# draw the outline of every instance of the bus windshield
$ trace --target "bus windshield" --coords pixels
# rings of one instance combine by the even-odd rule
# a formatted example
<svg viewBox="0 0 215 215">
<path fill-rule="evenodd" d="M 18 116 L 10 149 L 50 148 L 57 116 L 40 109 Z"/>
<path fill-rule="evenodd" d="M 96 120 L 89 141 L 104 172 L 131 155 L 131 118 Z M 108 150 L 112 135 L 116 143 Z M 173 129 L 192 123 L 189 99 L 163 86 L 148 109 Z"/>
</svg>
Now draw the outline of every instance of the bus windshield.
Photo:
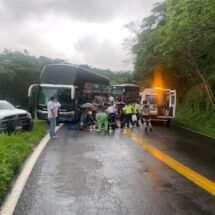
<svg viewBox="0 0 215 215">
<path fill-rule="evenodd" d="M 117 86 L 112 86 L 112 95 L 116 100 L 124 102 L 135 102 L 138 98 L 139 100 L 139 87 L 135 85 L 128 85 L 130 84 L 126 85 L 127 84 L 120 86 L 121 85 Z"/>
<path fill-rule="evenodd" d="M 112 90 L 112 94 L 113 96 L 118 95 L 123 95 L 124 91 L 125 93 L 125 88 L 121 87 L 113 87 Z"/>
<path fill-rule="evenodd" d="M 39 105 L 47 105 L 48 102 L 52 96 L 57 96 L 59 101 L 62 105 L 70 105 L 72 104 L 71 95 L 71 89 L 69 88 L 41 88 L 39 94 Z"/>
</svg>

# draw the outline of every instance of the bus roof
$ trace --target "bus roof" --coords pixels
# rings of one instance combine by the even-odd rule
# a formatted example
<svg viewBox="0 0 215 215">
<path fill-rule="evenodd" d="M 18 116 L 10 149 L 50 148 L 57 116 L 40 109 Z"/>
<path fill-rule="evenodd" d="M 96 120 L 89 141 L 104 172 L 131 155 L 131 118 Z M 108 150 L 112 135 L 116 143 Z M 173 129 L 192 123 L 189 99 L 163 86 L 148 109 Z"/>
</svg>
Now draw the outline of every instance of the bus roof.
<svg viewBox="0 0 215 215">
<path fill-rule="evenodd" d="M 142 91 L 145 92 L 152 92 L 165 91 L 172 91 L 174 90 L 163 88 L 146 88 Z"/>
<path fill-rule="evenodd" d="M 107 85 L 109 85 L 109 79 L 103 76 L 83 68 L 69 64 L 47 64 L 43 69 L 40 76 L 40 83 L 44 84 L 48 84 L 69 85 L 82 85 L 86 83 L 86 82 L 91 83 L 97 83 Z"/>
</svg>

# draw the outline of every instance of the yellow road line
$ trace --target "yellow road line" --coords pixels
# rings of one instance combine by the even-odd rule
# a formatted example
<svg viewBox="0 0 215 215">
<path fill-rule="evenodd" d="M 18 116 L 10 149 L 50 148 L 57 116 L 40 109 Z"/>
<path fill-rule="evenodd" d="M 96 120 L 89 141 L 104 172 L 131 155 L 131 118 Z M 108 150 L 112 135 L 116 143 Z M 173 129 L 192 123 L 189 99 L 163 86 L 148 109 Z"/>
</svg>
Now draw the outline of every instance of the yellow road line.
<svg viewBox="0 0 215 215">
<path fill-rule="evenodd" d="M 177 161 L 172 158 L 166 154 L 156 148 L 144 140 L 139 136 L 130 130 L 129 129 L 125 129 L 125 133 L 132 139 L 136 142 L 143 146 L 143 148 L 147 150 L 149 152 L 156 158 L 164 163 L 168 166 L 176 171 L 197 185 L 208 192 L 214 196 L 215 196 L 215 183 L 212 181 L 201 175 L 195 171 Z"/>
</svg>

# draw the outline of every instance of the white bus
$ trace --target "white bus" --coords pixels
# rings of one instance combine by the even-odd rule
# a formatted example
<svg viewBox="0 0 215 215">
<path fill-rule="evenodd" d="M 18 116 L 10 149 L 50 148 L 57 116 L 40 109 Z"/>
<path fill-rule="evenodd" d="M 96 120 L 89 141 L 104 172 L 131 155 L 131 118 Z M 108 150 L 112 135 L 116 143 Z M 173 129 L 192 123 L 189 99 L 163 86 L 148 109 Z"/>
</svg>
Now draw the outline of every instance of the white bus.
<svg viewBox="0 0 215 215">
<path fill-rule="evenodd" d="M 35 84 L 29 87 L 28 93 L 29 99 L 29 111 L 33 116 L 36 111 L 38 119 L 47 120 L 47 102 L 49 101 L 50 97 L 56 95 L 61 103 L 61 107 L 59 111 L 59 121 L 75 121 L 79 119 L 80 115 L 80 106 L 85 103 L 91 102 L 96 98 L 108 98 L 109 92 L 109 79 L 105 77 L 88 70 L 82 68 L 77 66 L 66 64 L 50 64 L 45 66 L 41 73 L 40 80 L 40 84 Z"/>
</svg>

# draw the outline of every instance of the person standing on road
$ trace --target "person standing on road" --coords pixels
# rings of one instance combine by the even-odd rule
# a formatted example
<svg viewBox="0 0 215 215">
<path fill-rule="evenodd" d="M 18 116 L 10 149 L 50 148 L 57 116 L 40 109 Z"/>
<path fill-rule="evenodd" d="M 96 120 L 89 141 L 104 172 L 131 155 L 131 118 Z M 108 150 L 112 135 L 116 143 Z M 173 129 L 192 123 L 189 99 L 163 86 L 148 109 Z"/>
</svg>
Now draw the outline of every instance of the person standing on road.
<svg viewBox="0 0 215 215">
<path fill-rule="evenodd" d="M 126 123 L 125 119 L 125 115 L 123 110 L 124 106 L 124 103 L 120 102 L 117 104 L 117 117 L 119 121 L 119 126 L 118 127 L 122 129 L 123 128 L 125 127 L 125 123 Z"/>
<path fill-rule="evenodd" d="M 56 133 L 56 120 L 58 116 L 58 110 L 61 105 L 60 104 L 58 101 L 57 97 L 55 96 L 54 96 L 50 98 L 50 100 L 47 105 L 48 115 L 48 119 L 50 123 L 50 137 L 54 139 L 57 138 Z"/>
<path fill-rule="evenodd" d="M 148 103 L 146 102 L 148 101 L 143 101 L 142 112 L 142 120 L 144 127 L 145 131 L 147 131 L 149 127 L 150 131 L 152 131 L 152 127 L 150 113 L 150 108 Z"/>
<path fill-rule="evenodd" d="M 130 123 L 133 128 L 133 124 L 132 117 L 133 109 L 131 104 L 127 103 L 124 108 L 124 111 L 126 119 L 127 128 L 131 127 L 130 126 Z"/>
<path fill-rule="evenodd" d="M 135 122 L 137 127 L 141 126 L 139 124 L 140 116 L 141 108 L 139 99 L 137 99 L 136 102 L 133 107 L 133 114 L 137 115 L 136 116 L 136 121 Z"/>
<path fill-rule="evenodd" d="M 115 105 L 113 101 L 111 104 L 112 105 L 108 107 L 106 111 L 107 113 L 110 126 L 112 129 L 112 130 L 116 130 L 114 129 L 117 128 L 116 121 L 116 111 L 117 113 L 116 103 Z"/>
</svg>

